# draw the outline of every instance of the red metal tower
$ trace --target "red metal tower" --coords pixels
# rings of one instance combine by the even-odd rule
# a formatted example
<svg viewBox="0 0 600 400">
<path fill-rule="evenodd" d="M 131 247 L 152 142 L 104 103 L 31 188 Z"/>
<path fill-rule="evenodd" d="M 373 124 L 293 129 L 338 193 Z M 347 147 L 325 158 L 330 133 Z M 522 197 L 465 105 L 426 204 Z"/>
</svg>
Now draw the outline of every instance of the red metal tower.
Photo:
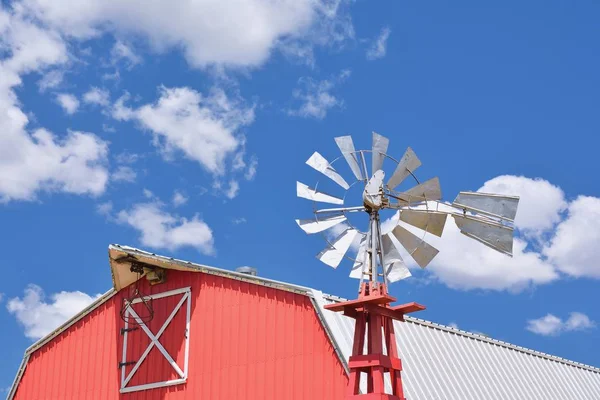
<svg viewBox="0 0 600 400">
<path fill-rule="evenodd" d="M 404 315 L 413 312 L 424 310 L 424 306 L 414 302 L 395 306 L 389 305 L 397 299 L 387 294 L 387 287 L 385 283 L 374 281 L 366 281 L 361 284 L 358 299 L 324 306 L 329 310 L 339 312 L 356 320 L 355 327 L 352 354 L 349 360 L 349 368 L 350 372 L 346 400 L 405 400 L 403 392 L 401 373 L 402 365 L 398 354 L 394 331 L 393 320 L 404 321 Z M 366 393 L 360 394 L 360 380 L 362 372 L 366 374 L 367 384 Z M 385 373 L 389 373 L 392 391 L 386 394 L 384 382 Z M 365 338 L 367 345 L 365 354 Z"/>
</svg>

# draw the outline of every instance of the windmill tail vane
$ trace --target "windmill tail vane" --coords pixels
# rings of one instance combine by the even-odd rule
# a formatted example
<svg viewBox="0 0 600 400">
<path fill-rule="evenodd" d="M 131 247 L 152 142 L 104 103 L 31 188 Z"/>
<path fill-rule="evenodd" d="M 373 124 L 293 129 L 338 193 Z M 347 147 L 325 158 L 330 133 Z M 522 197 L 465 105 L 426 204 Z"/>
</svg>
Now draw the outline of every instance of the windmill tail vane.
<svg viewBox="0 0 600 400">
<path fill-rule="evenodd" d="M 437 177 L 420 182 L 414 174 L 421 165 L 421 161 L 409 146 L 399 161 L 388 155 L 389 139 L 373 132 L 371 150 L 356 150 L 351 136 L 342 136 L 334 139 L 342 155 L 330 162 L 316 151 L 305 163 L 347 192 L 340 196 L 318 190 L 319 182 L 313 187 L 297 181 L 297 196 L 313 201 L 313 217 L 295 221 L 308 234 L 323 233 L 328 245 L 316 255 L 319 260 L 336 269 L 345 257 L 353 261 L 349 276 L 360 280 L 358 299 L 330 304 L 324 308 L 343 314 L 356 320 L 352 353 L 348 361 L 349 379 L 346 399 L 373 398 L 392 400 L 405 400 L 401 376 L 402 365 L 398 355 L 393 320 L 404 321 L 404 315 L 426 309 L 416 302 L 392 306 L 396 299 L 387 293 L 387 284 L 411 277 L 411 273 L 401 255 L 402 249 L 422 268 L 426 267 L 440 251 L 425 240 L 428 235 L 442 236 L 448 215 L 452 217 L 462 234 L 506 255 L 512 256 L 514 224 L 519 197 L 473 192 L 460 192 L 451 204 L 443 203 L 440 183 Z M 386 232 L 382 230 L 382 213 L 388 210 L 396 212 L 398 217 L 393 227 Z M 333 167 L 335 163 L 344 159 L 355 181 L 347 180 Z M 352 224 L 349 215 L 365 214 L 363 231 Z M 362 197 L 351 202 L 348 191 L 356 185 L 362 189 Z M 386 161 L 393 166 L 393 172 L 387 177 L 384 168 Z M 403 191 L 400 186 L 411 179 L 415 185 Z M 354 258 L 346 255 L 354 244 L 358 249 Z M 387 373 L 389 377 L 387 384 L 383 376 Z M 334 240 L 328 238 L 335 231 Z M 371 169 L 367 167 L 369 158 Z"/>
</svg>

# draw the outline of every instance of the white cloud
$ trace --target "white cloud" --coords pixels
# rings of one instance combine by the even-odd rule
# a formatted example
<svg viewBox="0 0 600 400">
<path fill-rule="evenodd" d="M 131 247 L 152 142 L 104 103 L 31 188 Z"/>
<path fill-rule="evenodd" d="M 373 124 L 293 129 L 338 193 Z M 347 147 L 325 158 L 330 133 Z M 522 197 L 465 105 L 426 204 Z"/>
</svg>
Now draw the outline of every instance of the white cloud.
<svg viewBox="0 0 600 400">
<path fill-rule="evenodd" d="M 384 27 L 381 31 L 379 35 L 376 39 L 367 50 L 366 54 L 367 60 L 373 60 L 377 59 L 382 58 L 386 55 L 387 47 L 387 41 L 391 32 L 391 31 L 388 27 Z"/>
<path fill-rule="evenodd" d="M 111 50 L 111 57 L 113 64 L 115 64 L 123 59 L 127 64 L 128 68 L 131 68 L 141 63 L 142 59 L 139 55 L 134 52 L 132 48 L 123 42 L 118 39 L 113 46 Z"/>
<path fill-rule="evenodd" d="M 457 323 L 455 322 L 451 322 L 447 325 L 450 327 L 455 329 L 459 329 L 459 327 Z"/>
<path fill-rule="evenodd" d="M 57 100 L 59 104 L 64 110 L 67 114 L 71 115 L 75 113 L 79 106 L 79 101 L 74 95 L 65 93 L 57 94 Z"/>
<path fill-rule="evenodd" d="M 112 174 L 111 179 L 116 182 L 134 182 L 137 176 L 137 174 L 131 167 L 127 166 L 119 166 Z"/>
<path fill-rule="evenodd" d="M 105 166 L 108 149 L 107 143 L 90 133 L 80 132 L 70 132 L 59 140 L 46 129 L 38 129 L 31 133 L 26 130 L 29 119 L 19 107 L 19 103 L 13 88 L 22 83 L 20 75 L 36 71 L 42 71 L 51 66 L 63 64 L 68 60 L 66 45 L 56 34 L 38 27 L 17 15 L 0 9 L 0 48 L 10 49 L 9 56 L 0 62 L 0 112 L 3 116 L 0 120 L 0 196 L 0 202 L 15 200 L 34 200 L 39 191 L 60 191 L 78 194 L 87 194 L 98 195 L 104 191 L 108 175 Z"/>
<path fill-rule="evenodd" d="M 163 210 L 163 205 L 156 201 L 136 204 L 130 209 L 120 211 L 116 217 L 119 222 L 130 226 L 139 231 L 141 244 L 152 248 L 174 250 L 184 247 L 193 247 L 203 254 L 214 255 L 214 241 L 212 231 L 208 225 L 197 216 L 189 220 L 185 218 L 172 215 Z"/>
<path fill-rule="evenodd" d="M 37 285 L 31 284 L 25 289 L 23 298 L 12 298 L 7 303 L 8 312 L 14 315 L 19 323 L 25 327 L 25 334 L 28 338 L 36 340 L 41 338 L 48 334 L 89 305 L 101 295 L 92 296 L 78 291 L 70 292 L 64 291 L 51 295 L 49 301 L 45 299 L 44 291 Z"/>
<path fill-rule="evenodd" d="M 585 196 L 580 196 L 568 205 L 568 214 L 565 220 L 558 224 L 555 235 L 543 250 L 543 254 L 562 272 L 575 277 L 587 277 L 600 279 L 600 245 L 600 198 Z"/>
<path fill-rule="evenodd" d="M 289 115 L 310 118 L 323 119 L 329 110 L 335 107 L 342 107 L 343 101 L 332 93 L 335 87 L 346 80 L 350 75 L 350 70 L 343 70 L 338 76 L 328 80 L 316 81 L 311 78 L 306 77 L 300 78 L 299 82 L 300 88 L 293 90 L 292 97 L 300 102 L 298 108 L 286 110 Z"/>
<path fill-rule="evenodd" d="M 178 207 L 186 203 L 187 203 L 188 199 L 185 195 L 178 191 L 176 191 L 173 196 L 172 201 L 173 205 L 176 207 Z"/>
<path fill-rule="evenodd" d="M 235 135 L 239 128 L 252 122 L 254 118 L 254 110 L 242 104 L 241 100 L 227 96 L 223 90 L 214 88 L 207 97 L 189 87 L 173 88 L 161 87 L 159 100 L 153 104 L 147 104 L 137 109 L 128 108 L 124 103 L 127 97 L 118 100 L 113 109 L 113 117 L 122 120 L 134 120 L 154 134 L 154 142 L 168 158 L 177 149 L 190 159 L 196 161 L 211 173 L 221 176 L 225 171 L 225 162 L 228 157 L 234 157 L 236 151 L 244 141 L 243 137 Z"/>
<path fill-rule="evenodd" d="M 253 180 L 257 172 L 258 164 L 258 160 L 254 155 L 250 160 L 246 171 L 244 175 L 245 179 L 249 181 Z"/>
<path fill-rule="evenodd" d="M 233 224 L 237 225 L 248 222 L 247 221 L 246 218 L 242 217 L 238 217 L 240 218 L 233 218 L 232 221 Z"/>
<path fill-rule="evenodd" d="M 281 41 L 296 42 L 300 41 L 322 45 L 338 42 L 352 35 L 352 25 L 339 0 L 287 0 L 273 1 L 249 0 L 241 2 L 218 1 L 184 2 L 175 7 L 168 2 L 144 2 L 137 0 L 81 0 L 74 3 L 66 0 L 23 0 L 20 6 L 52 28 L 68 36 L 83 39 L 101 35 L 106 32 L 116 33 L 120 36 L 129 35 L 146 38 L 153 49 L 159 52 L 170 50 L 174 48 L 181 49 L 190 65 L 200 67 L 215 64 L 238 67 L 258 66 L 265 62 L 273 49 L 281 45 Z"/>
<path fill-rule="evenodd" d="M 224 192 L 227 198 L 232 199 L 236 197 L 239 191 L 239 184 L 238 182 L 234 180 L 230 180 L 228 189 Z"/>
<path fill-rule="evenodd" d="M 545 336 L 556 336 L 564 332 L 579 331 L 590 329 L 596 326 L 595 322 L 591 320 L 587 315 L 579 312 L 572 312 L 566 321 L 552 314 L 548 314 L 545 316 L 540 318 L 527 321 L 526 329 L 534 333 Z"/>
<path fill-rule="evenodd" d="M 38 85 L 40 92 L 44 92 L 49 89 L 57 88 L 62 83 L 64 76 L 64 72 L 60 70 L 52 70 L 43 74 L 42 78 L 38 81 Z"/>
<path fill-rule="evenodd" d="M 97 205 L 96 210 L 99 214 L 107 217 L 111 217 L 112 209 L 113 211 L 113 206 L 112 202 L 108 201 Z"/>
<path fill-rule="evenodd" d="M 102 106 L 107 106 L 110 101 L 109 94 L 107 90 L 95 87 L 91 87 L 90 90 L 83 95 L 83 102 L 90 104 L 94 104 Z"/>
</svg>

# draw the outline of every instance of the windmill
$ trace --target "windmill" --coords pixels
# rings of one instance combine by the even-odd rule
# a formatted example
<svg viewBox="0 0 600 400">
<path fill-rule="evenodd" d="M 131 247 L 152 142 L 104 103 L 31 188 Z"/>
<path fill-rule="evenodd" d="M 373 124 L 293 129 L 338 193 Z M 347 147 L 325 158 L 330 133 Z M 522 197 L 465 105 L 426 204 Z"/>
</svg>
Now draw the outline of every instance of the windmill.
<svg viewBox="0 0 600 400">
<path fill-rule="evenodd" d="M 306 163 L 346 192 L 340 197 L 319 190 L 319 182 L 313 187 L 297 181 L 297 196 L 313 201 L 313 218 L 295 220 L 299 227 L 308 234 L 324 233 L 327 245 L 316 257 L 326 264 L 336 269 L 346 257 L 353 262 L 349 276 L 359 279 L 358 299 L 325 306 L 332 311 L 337 311 L 356 319 L 352 354 L 348 366 L 350 371 L 347 399 L 362 398 L 404 400 L 401 377 L 401 362 L 398 358 L 393 323 L 393 319 L 403 321 L 404 314 L 424 310 L 424 306 L 414 302 L 395 306 L 389 305 L 397 300 L 388 294 L 387 285 L 412 276 L 400 252 L 405 251 L 421 268 L 425 268 L 439 252 L 424 239 L 430 234 L 441 237 L 448 215 L 453 218 L 461 233 L 507 255 L 512 257 L 514 223 L 519 197 L 475 192 L 460 192 L 451 204 L 443 203 L 439 179 L 435 177 L 420 183 L 414 172 L 421 166 L 421 162 L 410 146 L 399 161 L 387 154 L 389 139 L 373 132 L 372 150 L 356 150 L 351 136 L 336 137 L 335 141 L 342 155 L 331 162 L 316 151 Z M 388 232 L 382 231 L 382 213 L 389 210 L 396 212 L 397 220 Z M 334 168 L 334 164 L 344 159 L 355 180 L 351 184 Z M 361 231 L 349 218 L 357 213 L 368 215 L 367 227 Z M 353 187 L 362 188 L 362 199 L 349 199 Z M 361 372 L 366 375 L 366 393 L 359 394 Z M 386 179 L 384 165 L 385 160 L 393 165 L 393 173 Z M 385 392 L 384 377 L 389 374 L 391 393 Z M 354 257 L 347 255 L 352 247 L 358 248 Z M 414 186 L 402 190 L 410 180 L 414 181 Z M 372 169 L 366 168 L 369 160 Z M 331 239 L 331 231 L 337 234 Z M 323 206 L 324 202 L 333 206 Z"/>
</svg>

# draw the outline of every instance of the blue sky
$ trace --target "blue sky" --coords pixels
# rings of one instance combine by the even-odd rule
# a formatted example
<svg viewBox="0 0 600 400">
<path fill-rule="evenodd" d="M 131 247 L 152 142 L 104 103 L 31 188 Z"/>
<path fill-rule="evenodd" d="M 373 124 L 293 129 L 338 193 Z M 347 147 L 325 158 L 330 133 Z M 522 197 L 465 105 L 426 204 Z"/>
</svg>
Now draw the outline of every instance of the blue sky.
<svg viewBox="0 0 600 400">
<path fill-rule="evenodd" d="M 325 245 L 319 237 L 306 237 L 293 220 L 310 216 L 310 205 L 295 196 L 296 179 L 312 185 L 318 176 L 304 163 L 315 150 L 331 160 L 339 156 L 333 137 L 352 134 L 357 148 L 370 148 L 371 130 L 390 137 L 389 153 L 399 158 L 410 145 L 423 162 L 418 177 L 440 176 L 444 200 L 451 201 L 460 190 L 485 190 L 521 195 L 513 260 L 463 239 L 451 225 L 437 244 L 441 251 L 427 271 L 413 270 L 413 278 L 394 284 L 390 291 L 402 301 L 417 301 L 429 307 L 420 317 L 600 367 L 600 353 L 592 351 L 600 338 L 597 284 L 600 277 L 600 187 L 596 178 L 600 123 L 600 52 L 597 2 L 509 1 L 494 4 L 471 1 L 452 2 L 282 1 L 278 6 L 254 0 L 239 8 L 220 2 L 173 7 L 156 3 L 137 16 L 137 1 L 81 1 L 81 9 L 62 1 L 0 1 L 0 265 L 4 273 L 0 289 L 0 338 L 6 345 L 0 366 L 0 388 L 9 387 L 26 347 L 112 286 L 106 255 L 108 243 L 125 244 L 217 267 L 255 266 L 262 276 L 314 287 L 333 294 L 353 298 L 357 282 L 348 278 L 349 260 L 334 271 L 313 258 Z"/>
</svg>

